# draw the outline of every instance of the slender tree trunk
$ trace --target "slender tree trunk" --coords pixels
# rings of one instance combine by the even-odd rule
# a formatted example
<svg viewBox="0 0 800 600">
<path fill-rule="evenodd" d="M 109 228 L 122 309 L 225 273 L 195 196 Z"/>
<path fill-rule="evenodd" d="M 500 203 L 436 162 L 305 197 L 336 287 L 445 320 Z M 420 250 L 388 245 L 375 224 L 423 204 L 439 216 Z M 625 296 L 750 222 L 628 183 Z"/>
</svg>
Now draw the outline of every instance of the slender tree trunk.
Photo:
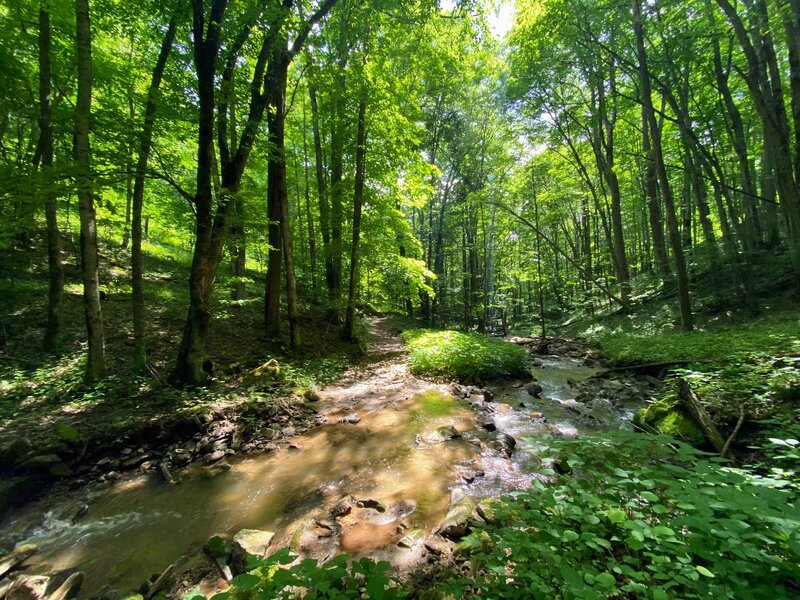
<svg viewBox="0 0 800 600">
<path fill-rule="evenodd" d="M 744 75 L 754 105 L 764 127 L 764 143 L 772 145 L 777 190 L 786 227 L 786 237 L 792 258 L 796 283 L 800 286 L 800 195 L 793 165 L 788 119 L 781 80 L 781 71 L 778 65 L 771 34 L 766 4 L 763 0 L 756 0 L 745 2 L 754 24 L 752 28 L 755 40 L 751 39 L 751 33 L 744 24 L 735 7 L 727 0 L 716 0 L 731 25 L 742 49 L 747 63 L 747 69 Z"/>
<path fill-rule="evenodd" d="M 356 163 L 355 183 L 353 199 L 354 203 L 350 273 L 347 308 L 343 333 L 343 337 L 348 340 L 353 340 L 353 331 L 355 316 L 355 307 L 357 294 L 358 280 L 359 248 L 365 172 L 366 140 L 366 97 L 363 93 L 359 104 L 357 130 Z"/>
<path fill-rule="evenodd" d="M 133 354 L 135 370 L 145 369 L 147 359 L 145 327 L 145 309 L 142 252 L 142 218 L 144 187 L 148 160 L 151 148 L 159 88 L 175 36 L 177 25 L 177 18 L 173 16 L 168 26 L 152 76 L 144 112 L 144 122 L 141 135 L 132 198 L 132 218 L 131 222 L 132 242 L 131 257 L 134 348 Z"/>
<path fill-rule="evenodd" d="M 106 376 L 104 328 L 100 297 L 98 258 L 97 224 L 93 196 L 93 177 L 90 164 L 90 124 L 92 83 L 91 30 L 90 32 L 89 0 L 76 0 L 76 52 L 78 72 L 74 130 L 74 137 L 76 172 L 76 185 L 78 194 L 81 231 L 80 239 L 84 305 L 87 330 L 88 348 L 85 378 L 90 383 Z"/>
<path fill-rule="evenodd" d="M 743 200 L 747 217 L 746 226 L 749 238 L 745 241 L 747 249 L 759 245 L 761 241 L 761 229 L 759 216 L 756 203 L 756 188 L 751 161 L 748 151 L 741 114 L 733 98 L 728 81 L 728 74 L 723 68 L 718 38 L 712 35 L 711 39 L 713 54 L 715 78 L 728 118 L 731 141 L 738 160 L 743 192 Z M 714 11 L 709 0 L 707 0 L 707 11 L 712 24 L 715 24 Z"/>
<path fill-rule="evenodd" d="M 343 248 L 342 243 L 344 183 L 343 179 L 343 160 L 345 128 L 345 79 L 343 71 L 336 78 L 338 86 L 335 95 L 333 123 L 331 139 L 331 248 L 332 280 L 331 309 L 339 320 L 339 304 L 341 299 L 342 261 Z"/>
<path fill-rule="evenodd" d="M 184 385 L 200 385 L 206 381 L 204 351 L 210 318 L 210 299 L 215 271 L 214 231 L 212 171 L 214 159 L 215 64 L 219 50 L 219 36 L 227 0 L 213 0 L 207 27 L 202 0 L 193 0 L 193 23 L 194 61 L 198 82 L 199 113 L 198 118 L 198 140 L 197 181 L 194 199 L 195 213 L 195 241 L 189 280 L 189 309 L 172 378 L 176 383 Z"/>
<path fill-rule="evenodd" d="M 295 348 L 300 346 L 299 316 L 291 232 L 289 217 L 285 154 L 285 127 L 286 89 L 289 63 L 290 61 L 285 49 L 286 44 L 278 43 L 270 59 L 265 84 L 270 99 L 267 120 L 271 150 L 268 166 L 268 210 L 271 222 L 276 215 L 280 240 L 276 240 L 276 253 L 271 248 L 266 292 L 267 302 L 267 337 L 277 337 L 279 324 L 280 270 L 280 252 L 278 248 L 282 247 L 286 275 L 287 309 L 290 328 L 290 347 Z M 270 246 L 273 242 L 273 224 L 270 222 Z"/>
<path fill-rule="evenodd" d="M 319 114 L 316 93 L 313 84 L 309 89 L 310 102 L 312 115 L 312 127 L 314 144 L 316 175 L 320 215 L 320 226 L 323 245 L 323 256 L 325 261 L 326 281 L 329 297 L 329 302 L 333 300 L 335 287 L 330 234 L 330 206 L 326 188 L 324 155 L 323 157 L 319 120 Z"/>
<path fill-rule="evenodd" d="M 669 265 L 665 242 L 661 211 L 658 195 L 656 167 L 651 145 L 651 138 L 644 105 L 642 109 L 643 131 L 643 153 L 646 162 L 644 172 L 644 189 L 647 200 L 648 214 L 657 273 L 663 278 L 670 273 Z"/>
<path fill-rule="evenodd" d="M 50 353 L 59 349 L 61 338 L 61 309 L 63 294 L 63 270 L 61 260 L 60 233 L 57 220 L 57 195 L 52 187 L 53 145 L 51 82 L 51 34 L 49 4 L 48 0 L 40 0 L 38 49 L 39 55 L 39 119 L 42 185 L 44 189 L 47 235 L 48 268 L 49 278 L 47 313 L 47 321 L 44 339 L 44 350 Z"/>
<path fill-rule="evenodd" d="M 303 148 L 304 182 L 304 193 L 305 209 L 308 232 L 309 244 L 309 253 L 312 283 L 312 294 L 316 299 L 317 283 L 317 248 L 315 231 L 310 202 L 309 170 L 308 163 L 307 131 L 306 122 L 306 106 L 304 101 L 302 106 L 303 128 Z"/>
<path fill-rule="evenodd" d="M 677 222 L 672 194 L 662 154 L 661 139 L 661 133 L 656 120 L 653 106 L 650 79 L 644 43 L 644 34 L 641 15 L 641 0 L 633 0 L 633 22 L 636 39 L 637 53 L 641 83 L 642 104 L 651 137 L 652 147 L 652 152 L 666 213 L 670 244 L 673 254 L 678 291 L 682 328 L 690 332 L 693 328 L 693 320 L 689 290 L 688 271 L 686 265 Z"/>
<path fill-rule="evenodd" d="M 537 267 L 537 290 L 539 309 L 539 315 L 542 339 L 546 338 L 546 326 L 544 304 L 542 266 L 541 237 L 538 232 L 540 229 L 538 203 L 535 189 L 533 193 L 535 228 L 537 232 L 536 239 Z"/>
</svg>

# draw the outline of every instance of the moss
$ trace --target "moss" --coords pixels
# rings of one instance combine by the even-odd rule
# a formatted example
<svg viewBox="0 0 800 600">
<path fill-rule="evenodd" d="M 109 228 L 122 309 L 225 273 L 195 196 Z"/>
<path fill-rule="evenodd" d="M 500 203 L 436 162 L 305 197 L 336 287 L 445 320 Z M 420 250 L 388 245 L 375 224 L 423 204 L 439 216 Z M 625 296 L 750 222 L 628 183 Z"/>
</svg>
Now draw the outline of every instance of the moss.
<svg viewBox="0 0 800 600">
<path fill-rule="evenodd" d="M 430 390 L 416 395 L 414 399 L 418 401 L 420 407 L 419 411 L 413 411 L 428 417 L 436 417 L 445 416 L 451 413 L 454 408 L 453 397 L 434 390 Z"/>
<path fill-rule="evenodd" d="M 705 436 L 700 428 L 688 413 L 677 404 L 675 398 L 669 396 L 663 399 L 653 403 L 639 411 L 634 418 L 634 423 L 645 430 L 654 430 L 661 434 L 685 440 L 693 444 L 699 444 L 705 441 Z"/>
</svg>

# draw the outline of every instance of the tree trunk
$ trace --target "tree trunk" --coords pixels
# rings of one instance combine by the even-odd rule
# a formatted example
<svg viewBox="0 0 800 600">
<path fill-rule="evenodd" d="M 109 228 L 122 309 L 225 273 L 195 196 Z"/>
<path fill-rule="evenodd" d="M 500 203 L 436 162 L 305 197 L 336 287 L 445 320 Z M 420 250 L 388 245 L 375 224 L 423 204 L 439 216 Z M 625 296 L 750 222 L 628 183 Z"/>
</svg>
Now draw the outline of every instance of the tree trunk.
<svg viewBox="0 0 800 600">
<path fill-rule="evenodd" d="M 189 280 L 189 308 L 172 379 L 180 385 L 199 385 L 205 382 L 206 374 L 203 368 L 205 341 L 210 320 L 210 298 L 215 270 L 213 241 L 214 232 L 212 170 L 214 159 L 215 64 L 219 50 L 220 29 L 226 6 L 226 0 L 213 0 L 206 30 L 203 1 L 197 0 L 193 4 L 193 21 L 194 61 L 198 82 L 199 113 L 198 118 L 198 138 L 197 181 L 194 199 L 196 232 L 193 256 Z"/>
<path fill-rule="evenodd" d="M 633 0 L 633 22 L 636 39 L 637 54 L 641 84 L 642 104 L 651 137 L 652 153 L 655 163 L 656 171 L 664 202 L 671 249 L 673 254 L 678 291 L 682 328 L 687 331 L 693 330 L 693 320 L 689 290 L 688 273 L 682 247 L 671 189 L 662 154 L 661 133 L 654 112 L 648 67 L 644 43 L 644 34 L 641 15 L 641 0 Z"/>
<path fill-rule="evenodd" d="M 290 60 L 285 50 L 286 44 L 277 43 L 269 62 L 265 83 L 269 96 L 267 120 L 271 150 L 268 166 L 268 210 L 270 217 L 270 245 L 273 246 L 273 240 L 277 234 L 281 239 L 275 239 L 275 252 L 271 247 L 266 292 L 267 304 L 267 337 L 277 337 L 279 329 L 280 267 L 280 252 L 282 248 L 286 275 L 287 309 L 290 328 L 290 347 L 297 348 L 300 344 L 299 319 L 290 222 L 289 217 L 285 154 L 285 122 L 286 88 Z M 273 225 L 272 220 L 277 220 L 277 226 Z"/>
<path fill-rule="evenodd" d="M 51 85 L 51 34 L 49 4 L 46 0 L 40 0 L 38 49 L 39 55 L 39 97 L 40 109 L 39 116 L 42 186 L 44 190 L 46 212 L 49 285 L 48 290 L 47 321 L 44 339 L 44 349 L 48 352 L 59 350 L 61 338 L 61 309 L 63 294 L 63 270 L 61 260 L 60 233 L 57 220 L 57 195 L 52 188 L 53 139 Z"/>
<path fill-rule="evenodd" d="M 331 248 L 330 231 L 330 207 L 326 187 L 324 158 L 322 150 L 317 99 L 315 89 L 312 84 L 309 88 L 309 92 L 312 115 L 312 125 L 314 144 L 316 175 L 320 215 L 320 226 L 323 243 L 323 254 L 325 262 L 326 276 L 326 282 L 329 295 L 329 300 L 333 300 L 334 288 L 334 275 Z"/>
<path fill-rule="evenodd" d="M 359 104 L 357 130 L 356 163 L 355 183 L 353 199 L 354 203 L 350 273 L 347 308 L 343 333 L 344 339 L 353 340 L 353 332 L 358 281 L 359 248 L 365 172 L 366 138 L 366 97 L 363 93 Z"/>
<path fill-rule="evenodd" d="M 338 88 L 335 93 L 334 112 L 332 121 L 331 148 L 331 251 L 332 274 L 331 309 L 339 320 L 339 305 L 341 297 L 342 261 L 343 248 L 342 242 L 344 184 L 343 180 L 343 160 L 345 129 L 345 77 L 342 69 L 336 78 Z"/>
<path fill-rule="evenodd" d="M 177 19 L 174 15 L 168 26 L 152 76 L 144 112 L 144 119 L 136 168 L 132 199 L 132 217 L 131 222 L 132 242 L 131 257 L 134 348 L 133 354 L 135 370 L 142 370 L 146 367 L 145 310 L 142 252 L 142 216 L 144 188 L 147 165 L 151 148 L 158 93 L 163 74 L 176 35 Z"/>
<path fill-rule="evenodd" d="M 668 258 L 666 250 L 660 204 L 658 196 L 656 169 L 651 147 L 649 127 L 644 106 L 642 106 L 643 136 L 643 154 L 645 158 L 644 189 L 647 200 L 648 214 L 657 273 L 663 278 L 670 273 Z"/>
<path fill-rule="evenodd" d="M 317 247 L 314 223 L 311 210 L 308 159 L 306 116 L 306 106 L 304 101 L 302 106 L 303 126 L 303 154 L 304 176 L 304 196 L 306 217 L 309 241 L 309 253 L 312 282 L 312 294 L 316 299 L 317 285 Z"/>
<path fill-rule="evenodd" d="M 90 165 L 90 123 L 92 84 L 91 36 L 88 0 L 76 0 L 76 26 L 77 90 L 74 129 L 74 149 L 76 169 L 76 185 L 79 199 L 81 264 L 84 304 L 88 343 L 88 349 L 85 376 L 87 383 L 104 378 L 106 374 L 103 319 L 100 301 L 100 292 L 98 266 L 97 225 L 93 197 L 93 178 Z"/>
</svg>

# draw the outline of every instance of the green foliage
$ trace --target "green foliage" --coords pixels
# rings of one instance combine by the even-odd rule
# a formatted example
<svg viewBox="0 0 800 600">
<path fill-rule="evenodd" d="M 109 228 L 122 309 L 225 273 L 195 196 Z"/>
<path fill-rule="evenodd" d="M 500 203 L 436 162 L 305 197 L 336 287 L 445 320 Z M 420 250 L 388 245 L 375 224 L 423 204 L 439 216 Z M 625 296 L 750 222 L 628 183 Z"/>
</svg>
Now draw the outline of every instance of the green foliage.
<svg viewBox="0 0 800 600">
<path fill-rule="evenodd" d="M 472 548 L 472 562 L 480 574 L 471 579 L 450 578 L 442 587 L 456 597 L 478 596 L 498 598 L 646 598 L 656 600 L 671 598 L 797 598 L 800 582 L 800 514 L 795 493 L 781 479 L 759 477 L 748 471 L 728 468 L 723 460 L 706 455 L 689 446 L 660 436 L 619 433 L 556 441 L 550 446 L 538 447 L 544 459 L 568 465 L 570 475 L 555 476 L 552 484 L 535 483 L 531 490 L 512 494 L 497 510 L 497 525 L 482 525 L 464 544 Z"/>
<path fill-rule="evenodd" d="M 386 562 L 375 562 L 365 558 L 348 564 L 348 555 L 341 555 L 321 565 L 315 559 L 306 559 L 294 564 L 295 558 L 287 549 L 282 549 L 264 560 L 253 556 L 248 557 L 252 571 L 236 576 L 227 591 L 213 596 L 211 600 L 291 599 L 302 598 L 309 600 L 319 599 L 342 600 L 360 598 L 383 598 L 390 600 L 406 597 L 405 592 L 396 586 L 387 574 L 390 565 Z M 188 595 L 186 600 L 206 600 L 201 594 Z"/>
<path fill-rule="evenodd" d="M 698 362 L 707 361 L 721 362 L 755 353 L 766 353 L 781 354 L 800 351 L 800 327 L 796 311 L 787 311 L 743 323 L 728 324 L 688 333 L 674 330 L 671 320 L 660 319 L 658 315 L 640 315 L 623 317 L 600 325 L 594 325 L 581 333 L 601 346 L 604 353 L 613 364 L 682 361 Z"/>
<path fill-rule="evenodd" d="M 441 331 L 415 329 L 402 332 L 407 345 L 411 371 L 417 374 L 469 382 L 507 375 L 515 375 L 524 373 L 526 351 L 517 345 L 483 335 L 449 330 Z"/>
</svg>

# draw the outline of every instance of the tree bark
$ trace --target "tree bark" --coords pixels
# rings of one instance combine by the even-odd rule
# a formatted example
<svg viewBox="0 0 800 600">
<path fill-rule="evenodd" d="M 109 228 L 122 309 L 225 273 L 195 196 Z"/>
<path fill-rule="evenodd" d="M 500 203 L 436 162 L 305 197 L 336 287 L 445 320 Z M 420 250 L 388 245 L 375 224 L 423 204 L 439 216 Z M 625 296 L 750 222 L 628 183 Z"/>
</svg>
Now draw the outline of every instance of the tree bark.
<svg viewBox="0 0 800 600">
<path fill-rule="evenodd" d="M 152 134 L 154 129 L 158 92 L 166 65 L 175 37 L 177 25 L 177 17 L 173 16 L 169 23 L 152 76 L 144 112 L 144 119 L 136 168 L 132 199 L 131 239 L 132 297 L 134 345 L 133 356 L 135 369 L 140 371 L 144 369 L 147 361 L 142 249 L 142 217 L 144 188 L 147 165 L 152 144 Z"/>
<path fill-rule="evenodd" d="M 661 135 L 653 107 L 649 73 L 644 42 L 644 34 L 641 15 L 641 0 L 633 0 L 632 9 L 641 84 L 642 105 L 651 138 L 653 158 L 665 208 L 669 238 L 675 264 L 675 271 L 678 293 L 682 328 L 687 331 L 693 330 L 693 320 L 689 290 L 688 274 L 679 232 L 671 189 L 662 154 Z"/>
<path fill-rule="evenodd" d="M 93 382 L 106 377 L 103 315 L 101 310 L 98 265 L 97 224 L 93 196 L 93 177 L 90 164 L 90 123 L 92 88 L 92 66 L 89 0 L 75 0 L 76 18 L 77 91 L 74 126 L 74 148 L 77 192 L 79 198 L 81 266 L 85 315 L 87 329 L 88 347 L 85 375 L 86 382 Z"/>
<path fill-rule="evenodd" d="M 361 220 L 365 174 L 366 140 L 366 96 L 362 94 L 358 110 L 355 183 L 353 200 L 354 204 L 352 231 L 351 260 L 348 299 L 343 334 L 344 339 L 353 340 L 353 335 L 358 279 L 359 247 L 361 227 Z"/>
<path fill-rule="evenodd" d="M 302 106 L 303 126 L 303 165 L 304 177 L 304 195 L 306 218 L 309 241 L 309 254 L 312 283 L 312 293 L 316 298 L 317 286 L 317 247 L 314 223 L 311 210 L 308 159 L 306 116 L 306 106 L 304 101 Z"/>
<path fill-rule="evenodd" d="M 270 59 L 265 84 L 270 98 L 267 119 L 271 151 L 268 163 L 268 210 L 271 222 L 274 214 L 278 217 L 276 225 L 281 239 L 286 276 L 287 308 L 290 331 L 290 347 L 295 348 L 300 347 L 300 337 L 297 293 L 293 259 L 292 239 L 289 217 L 285 154 L 285 128 L 286 88 L 290 59 L 285 49 L 287 43 L 285 39 L 283 44 L 278 43 Z M 267 320 L 267 337 L 276 337 L 279 325 L 280 269 L 279 263 L 280 251 L 274 252 L 271 248 L 266 293 L 268 309 Z M 272 221 L 270 227 L 270 246 L 275 234 Z"/>
<path fill-rule="evenodd" d="M 193 0 L 193 58 L 198 81 L 199 114 L 198 119 L 198 148 L 196 192 L 194 198 L 196 234 L 189 281 L 189 308 L 176 363 L 172 378 L 176 383 L 186 385 L 199 385 L 204 383 L 207 377 L 203 369 L 205 341 L 210 320 L 210 297 L 215 269 L 212 244 L 214 233 L 212 171 L 214 159 L 215 66 L 220 46 L 220 33 L 227 0 L 213 0 L 206 28 L 203 0 Z"/>
<path fill-rule="evenodd" d="M 326 188 L 325 171 L 325 163 L 323 154 L 319 122 L 319 114 L 315 86 L 309 85 L 309 92 L 312 117 L 312 124 L 315 158 L 315 166 L 320 216 L 320 226 L 323 244 L 323 256 L 325 261 L 326 281 L 330 301 L 333 299 L 334 285 L 334 275 L 331 248 L 330 231 L 330 206 Z"/>
<path fill-rule="evenodd" d="M 47 314 L 47 321 L 44 339 L 44 349 L 48 352 L 56 351 L 60 348 L 61 328 L 61 308 L 63 296 L 63 270 L 61 260 L 60 232 L 57 220 L 57 195 L 52 188 L 53 142 L 51 83 L 51 34 L 49 4 L 46 0 L 40 0 L 38 48 L 39 56 L 39 101 L 40 107 L 39 118 L 42 186 L 44 190 L 47 232 L 48 271 L 49 277 Z"/>
</svg>

